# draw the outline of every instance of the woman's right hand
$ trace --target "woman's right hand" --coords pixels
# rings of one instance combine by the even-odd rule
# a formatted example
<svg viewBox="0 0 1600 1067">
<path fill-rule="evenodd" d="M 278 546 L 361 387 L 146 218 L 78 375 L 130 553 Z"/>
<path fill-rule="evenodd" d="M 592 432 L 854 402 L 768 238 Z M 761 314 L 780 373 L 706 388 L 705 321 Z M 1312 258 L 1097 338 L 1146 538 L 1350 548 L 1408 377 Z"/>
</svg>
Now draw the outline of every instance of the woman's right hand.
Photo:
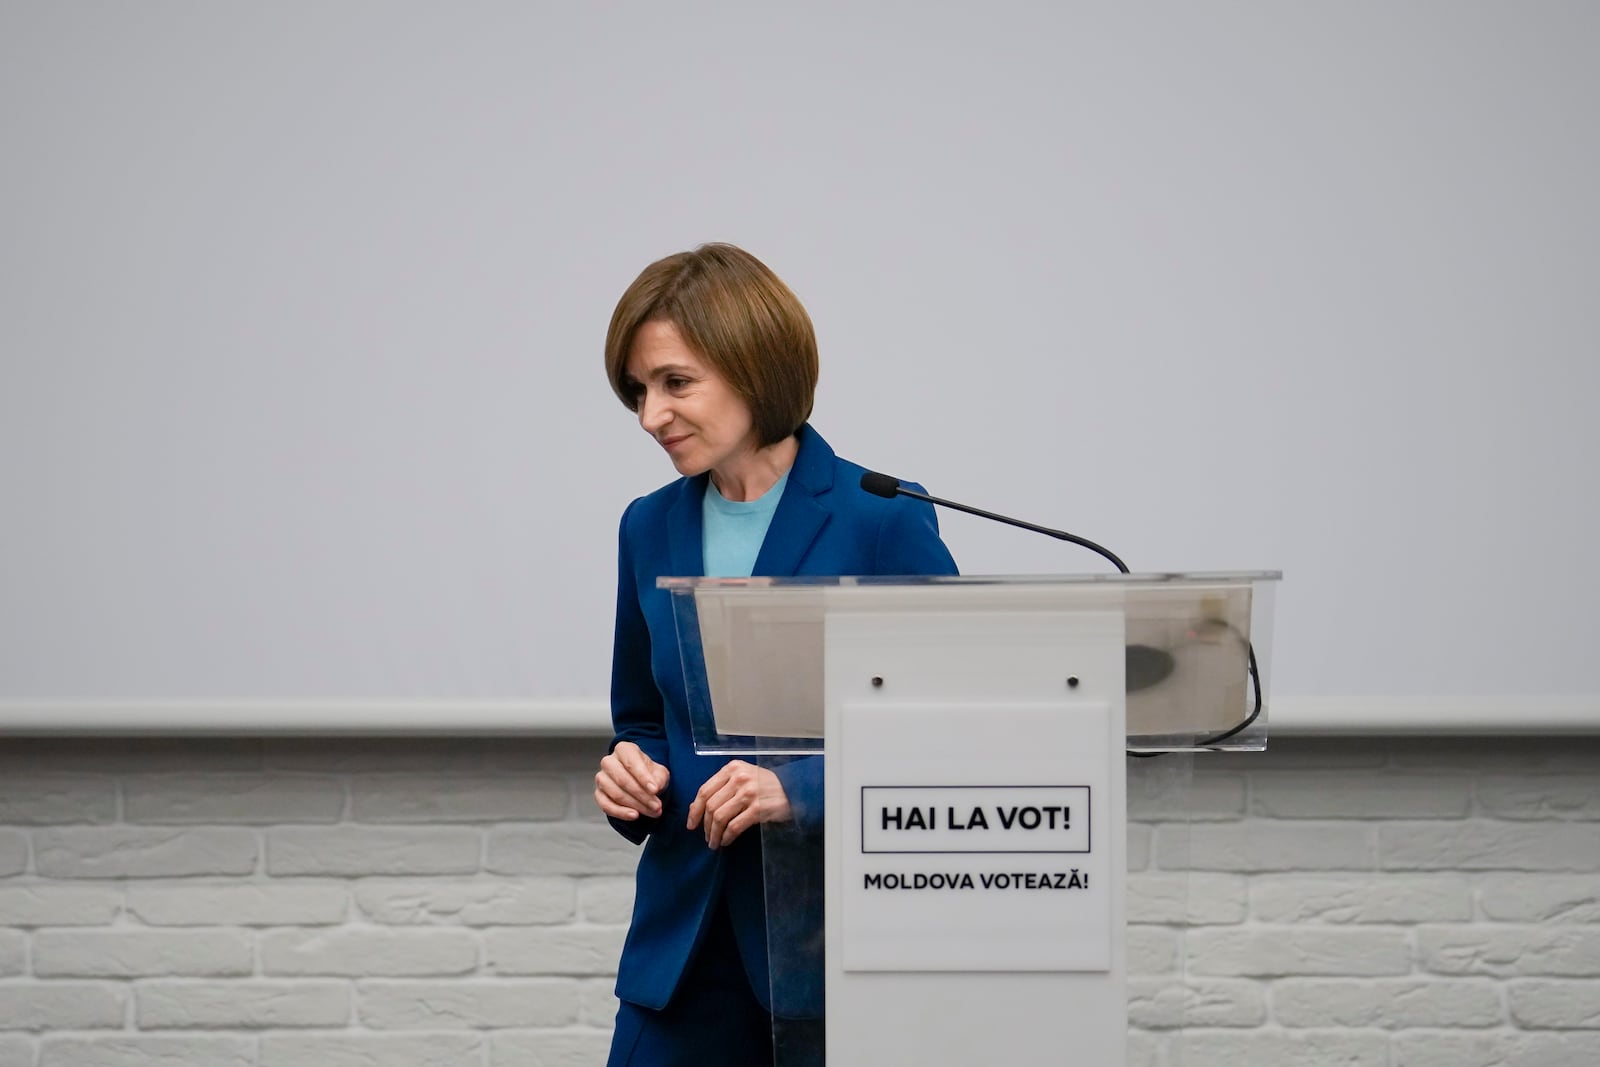
<svg viewBox="0 0 1600 1067">
<path fill-rule="evenodd" d="M 594 794 L 597 804 L 606 815 L 626 821 L 636 820 L 642 814 L 654 817 L 661 815 L 662 807 L 658 795 L 665 789 L 670 776 L 666 767 L 654 761 L 634 743 L 624 741 L 617 744 L 611 753 L 601 760 Z"/>
</svg>

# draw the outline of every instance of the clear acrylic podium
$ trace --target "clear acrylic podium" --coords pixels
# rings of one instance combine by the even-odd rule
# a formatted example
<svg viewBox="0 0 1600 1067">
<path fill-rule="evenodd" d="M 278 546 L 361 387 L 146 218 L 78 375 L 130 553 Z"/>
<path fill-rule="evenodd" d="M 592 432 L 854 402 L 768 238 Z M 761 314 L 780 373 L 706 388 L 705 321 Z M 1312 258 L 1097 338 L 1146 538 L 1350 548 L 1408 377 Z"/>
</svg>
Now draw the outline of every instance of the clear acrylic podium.
<svg viewBox="0 0 1600 1067">
<path fill-rule="evenodd" d="M 1139 789 L 1170 794 L 1187 780 L 1187 752 L 1265 748 L 1272 593 L 1278 572 L 1005 577 L 660 579 L 673 598 L 697 751 L 769 764 L 827 756 L 821 834 L 777 822 L 762 825 L 777 1063 L 786 1067 L 829 1061 L 835 1067 L 889 1064 L 1121 1065 L 1127 1061 L 1129 975 L 1125 947 L 1129 755 L 1161 755 Z M 1177 975 L 1138 976 L 1144 990 L 1183 979 Z"/>
</svg>

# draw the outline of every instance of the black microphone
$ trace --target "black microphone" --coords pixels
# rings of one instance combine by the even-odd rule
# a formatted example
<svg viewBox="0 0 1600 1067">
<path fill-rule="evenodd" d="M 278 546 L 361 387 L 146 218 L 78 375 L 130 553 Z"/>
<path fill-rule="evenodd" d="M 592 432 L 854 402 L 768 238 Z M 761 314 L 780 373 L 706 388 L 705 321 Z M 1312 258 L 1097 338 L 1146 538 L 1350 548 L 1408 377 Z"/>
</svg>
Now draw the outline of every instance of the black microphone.
<svg viewBox="0 0 1600 1067">
<path fill-rule="evenodd" d="M 867 471 L 860 479 L 861 489 L 886 499 L 902 495 L 1070 542 L 1095 552 L 1109 560 L 1123 574 L 1131 573 L 1125 563 L 1110 550 L 1079 536 L 926 494 L 904 487 L 897 478 L 878 472 Z M 1158 684 L 1172 673 L 1175 663 L 1171 654 L 1164 650 L 1144 645 L 1129 645 L 1126 649 L 1125 663 L 1126 691 L 1133 692 Z"/>
</svg>

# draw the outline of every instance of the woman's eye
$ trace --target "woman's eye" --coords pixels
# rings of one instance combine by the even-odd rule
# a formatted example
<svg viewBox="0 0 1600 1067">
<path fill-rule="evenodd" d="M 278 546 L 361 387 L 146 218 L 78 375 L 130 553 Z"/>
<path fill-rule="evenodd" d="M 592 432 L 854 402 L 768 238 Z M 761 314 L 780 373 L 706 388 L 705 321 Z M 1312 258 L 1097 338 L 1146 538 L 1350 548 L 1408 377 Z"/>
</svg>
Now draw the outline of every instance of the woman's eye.
<svg viewBox="0 0 1600 1067">
<path fill-rule="evenodd" d="M 688 378 L 677 376 L 667 377 L 665 381 L 666 386 L 674 391 L 679 390 L 685 387 L 690 383 Z"/>
</svg>

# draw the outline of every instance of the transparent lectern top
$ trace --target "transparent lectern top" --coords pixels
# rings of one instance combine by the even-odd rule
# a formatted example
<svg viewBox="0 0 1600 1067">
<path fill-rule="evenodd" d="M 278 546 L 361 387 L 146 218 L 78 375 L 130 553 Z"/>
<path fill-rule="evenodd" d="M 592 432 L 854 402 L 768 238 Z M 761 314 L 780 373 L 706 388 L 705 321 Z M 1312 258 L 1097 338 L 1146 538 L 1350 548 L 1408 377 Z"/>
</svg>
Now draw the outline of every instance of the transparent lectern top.
<svg viewBox="0 0 1600 1067">
<path fill-rule="evenodd" d="M 1250 584 L 1280 581 L 1282 571 L 1265 571 L 1109 573 L 1021 575 L 844 576 L 672 577 L 657 578 L 657 587 L 679 593 L 704 589 L 770 587 L 848 588 L 898 586 L 1002 586 L 1057 587 L 1061 586 L 1128 587 Z"/>
<path fill-rule="evenodd" d="M 858 611 L 1006 611 L 1116 610 L 1125 618 L 1128 745 L 1129 751 L 1258 750 L 1265 746 L 1272 596 L 1280 571 L 1205 573 L 871 577 L 658 578 L 658 585 L 672 594 L 696 750 L 708 754 L 797 754 L 821 752 L 824 690 L 823 634 L 828 615 Z"/>
</svg>

